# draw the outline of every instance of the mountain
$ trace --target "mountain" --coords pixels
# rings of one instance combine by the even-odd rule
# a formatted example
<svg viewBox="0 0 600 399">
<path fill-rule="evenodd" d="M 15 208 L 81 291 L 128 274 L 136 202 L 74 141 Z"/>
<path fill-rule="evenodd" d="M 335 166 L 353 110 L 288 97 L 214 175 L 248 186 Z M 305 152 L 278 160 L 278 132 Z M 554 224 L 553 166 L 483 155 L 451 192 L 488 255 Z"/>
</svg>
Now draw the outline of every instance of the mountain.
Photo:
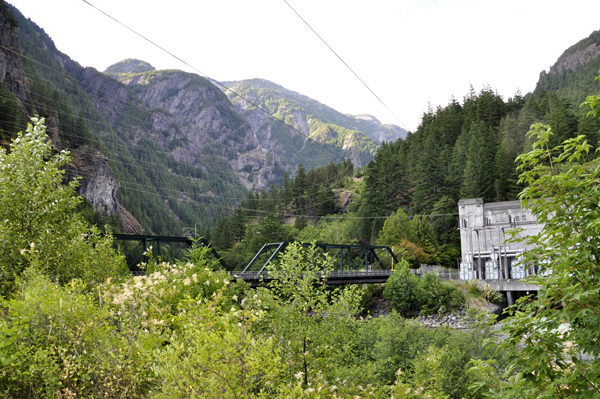
<svg viewBox="0 0 600 399">
<path fill-rule="evenodd" d="M 308 138 L 324 145 L 332 151 L 344 157 L 350 157 L 356 166 L 366 165 L 372 158 L 377 147 L 384 141 L 392 141 L 406 137 L 406 131 L 398 126 L 381 124 L 375 117 L 368 115 L 351 116 L 343 114 L 317 101 L 264 79 L 252 79 L 243 81 L 221 82 L 228 89 L 223 89 L 234 105 L 237 112 L 249 121 L 255 134 L 263 147 L 278 153 L 294 168 L 300 162 L 309 167 L 322 166 L 331 160 L 333 154 L 312 142 Z M 270 117 L 252 104 L 256 105 L 289 124 L 302 133 L 301 135 Z M 249 104 L 245 99 L 253 103 Z"/>
<path fill-rule="evenodd" d="M 126 59 L 108 67 L 104 72 L 104 73 L 118 78 L 123 75 L 140 73 L 149 72 L 156 69 L 150 64 L 144 61 L 135 59 Z"/>
<path fill-rule="evenodd" d="M 4 143 L 18 131 L 24 129 L 26 120 L 33 115 L 45 116 L 53 144 L 58 149 L 70 149 L 73 159 L 67 170 L 68 176 L 81 178 L 80 194 L 88 201 L 88 206 L 103 215 L 118 215 L 124 231 L 134 233 L 180 235 L 196 226 L 207 230 L 218 215 L 228 212 L 246 196 L 249 190 L 266 188 L 283 181 L 286 173 L 294 174 L 301 163 L 310 168 L 349 158 L 359 165 L 364 165 L 372 158 L 381 140 L 393 140 L 405 132 L 400 128 L 381 124 L 373 117 L 343 115 L 320 103 L 267 81 L 256 81 L 264 88 L 258 96 L 251 94 L 252 87 L 243 82 L 231 82 L 244 95 L 256 97 L 256 101 L 295 127 L 301 134 L 228 96 L 212 82 L 197 75 L 177 70 L 158 70 L 143 60 L 129 59 L 116 63 L 103 72 L 84 67 L 59 50 L 43 29 L 25 17 L 12 5 L 0 25 L 5 63 L 0 63 L 0 69 L 5 68 L 3 83 L 0 87 L 0 124 L 3 128 L 0 141 Z"/>
<path fill-rule="evenodd" d="M 547 71 L 542 71 L 538 82 L 536 86 L 535 94 L 543 90 L 556 92 L 561 97 L 567 98 L 572 105 L 577 106 L 589 95 L 593 93 L 597 93 L 600 89 L 600 82 L 594 80 L 600 69 L 600 31 L 595 31 L 588 37 L 580 41 L 563 52 L 554 65 Z"/>
<path fill-rule="evenodd" d="M 250 150 L 257 147 L 248 124 L 237 115 L 228 99 L 208 81 L 193 75 L 175 71 L 156 73 L 143 84 L 129 86 L 91 68 L 85 68 L 60 51 L 45 32 L 11 6 L 11 11 L 18 23 L 15 29 L 20 44 L 13 46 L 14 51 L 23 53 L 23 73 L 31 92 L 26 101 L 24 114 L 28 117 L 38 114 L 46 118 L 55 147 L 71 150 L 74 160 L 68 172 L 82 178 L 80 192 L 96 210 L 106 214 L 119 214 L 126 232 L 143 232 L 147 234 L 180 235 L 196 225 L 201 229 L 210 227 L 214 218 L 222 212 L 227 211 L 247 195 L 247 190 L 230 165 L 241 149 Z M 177 93 L 188 83 L 186 95 L 195 96 L 193 100 Z M 204 125 L 194 127 L 191 118 Z"/>
</svg>

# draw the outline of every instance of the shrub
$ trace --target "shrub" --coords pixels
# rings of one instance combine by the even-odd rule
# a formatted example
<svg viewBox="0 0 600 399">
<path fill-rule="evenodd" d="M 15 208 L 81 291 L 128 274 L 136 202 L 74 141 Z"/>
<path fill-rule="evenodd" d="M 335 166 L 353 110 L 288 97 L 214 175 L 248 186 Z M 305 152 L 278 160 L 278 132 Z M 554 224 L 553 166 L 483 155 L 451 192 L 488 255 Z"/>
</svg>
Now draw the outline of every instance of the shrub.
<svg viewBox="0 0 600 399">
<path fill-rule="evenodd" d="M 125 394 L 129 397 L 145 396 L 151 384 L 153 374 L 147 367 L 152 358 L 152 351 L 158 347 L 161 341 L 123 323 L 116 326 L 106 309 L 98 307 L 93 299 L 86 293 L 82 282 L 75 280 L 65 286 L 59 286 L 37 272 L 30 269 L 25 272 L 26 279 L 13 299 L 0 302 L 3 313 L 0 327 L 0 396 L 19 398 L 62 398 L 71 397 L 94 398 L 118 398 Z"/>
<path fill-rule="evenodd" d="M 254 338 L 251 332 L 251 326 L 261 318 L 261 312 L 244 310 L 219 311 L 219 306 L 215 307 L 221 299 L 221 289 L 209 301 L 198 303 L 191 299 L 182 304 L 179 317 L 181 328 L 173 332 L 169 337 L 169 344 L 162 351 L 156 352 L 157 358 L 153 369 L 160 383 L 152 397 L 156 399 L 182 397 L 223 398 L 237 398 L 272 397 L 268 393 L 272 391 L 281 367 L 280 359 L 275 348 L 275 340 L 271 337 Z"/>
<path fill-rule="evenodd" d="M 467 292 L 472 295 L 475 296 L 479 296 L 483 293 L 482 292 L 477 283 L 477 280 L 471 279 L 472 280 L 468 280 L 467 284 L 468 284 Z"/>
<path fill-rule="evenodd" d="M 465 304 L 465 299 L 463 293 L 455 287 L 444 284 L 440 281 L 439 276 L 433 272 L 428 272 L 419 280 L 418 289 L 418 302 L 421 310 L 421 314 L 428 315 L 438 313 L 443 305 L 447 311 L 451 311 Z"/>
<path fill-rule="evenodd" d="M 230 283 L 230 277 L 224 270 L 213 271 L 218 261 L 209 262 L 206 255 L 210 248 L 198 245 L 192 248 L 187 254 L 189 262 L 181 262 L 174 264 L 163 262 L 157 265 L 151 264 L 146 270 L 146 274 L 141 276 L 130 276 L 122 281 L 108 281 L 98 286 L 101 293 L 101 300 L 111 312 L 111 316 L 119 320 L 125 320 L 152 333 L 160 334 L 176 327 L 176 315 L 182 302 L 189 298 L 193 298 L 197 300 L 211 298 L 216 292 L 225 291 Z"/>
<path fill-rule="evenodd" d="M 386 282 L 383 294 L 388 301 L 391 307 L 403 316 L 407 316 L 419 307 L 419 299 L 418 292 L 419 278 L 413 274 L 410 269 L 407 261 L 403 259 L 398 265 L 398 267 Z"/>
<path fill-rule="evenodd" d="M 363 314 L 367 314 L 375 308 L 378 299 L 382 298 L 385 285 L 383 284 L 370 284 L 362 291 L 362 297 L 360 303 L 360 307 L 362 310 Z"/>
<path fill-rule="evenodd" d="M 485 283 L 484 288 L 484 289 L 481 295 L 489 302 L 498 305 L 502 305 L 503 301 L 503 299 L 502 295 L 495 290 L 489 284 Z"/>
<path fill-rule="evenodd" d="M 111 247 L 112 239 L 108 236 L 102 238 L 96 228 L 89 229 L 85 221 L 75 210 L 81 199 L 75 192 L 78 182 L 74 181 L 64 184 L 64 166 L 71 160 L 67 151 L 54 154 L 45 132 L 44 119 L 32 118 L 35 125 L 29 124 L 25 133 L 19 133 L 10 146 L 10 154 L 0 147 L 0 247 L 2 253 L 0 257 L 0 295 L 9 293 L 13 290 L 15 281 L 28 266 L 34 266 L 61 283 L 66 283 L 75 277 L 87 282 L 100 282 L 111 276 L 116 276 L 127 271 L 123 256 L 118 256 Z"/>
</svg>

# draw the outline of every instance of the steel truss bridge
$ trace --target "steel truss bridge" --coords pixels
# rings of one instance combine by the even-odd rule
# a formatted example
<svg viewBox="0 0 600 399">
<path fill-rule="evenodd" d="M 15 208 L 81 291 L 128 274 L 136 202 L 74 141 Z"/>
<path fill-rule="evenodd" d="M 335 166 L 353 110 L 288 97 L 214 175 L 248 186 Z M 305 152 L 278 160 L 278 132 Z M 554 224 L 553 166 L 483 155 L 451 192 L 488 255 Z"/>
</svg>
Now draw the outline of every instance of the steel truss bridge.
<svg viewBox="0 0 600 399">
<path fill-rule="evenodd" d="M 261 248 L 243 270 L 232 270 L 206 239 L 195 240 L 185 237 L 152 236 L 116 234 L 112 236 L 119 242 L 131 242 L 136 245 L 128 250 L 126 257 L 130 270 L 135 273 L 141 273 L 140 263 L 163 260 L 170 262 L 177 258 L 184 250 L 196 245 L 206 246 L 223 268 L 228 271 L 234 280 L 241 278 L 254 286 L 267 283 L 274 278 L 268 274 L 267 266 L 275 264 L 279 261 L 279 255 L 284 252 L 289 243 L 285 242 L 273 243 L 267 243 Z M 327 274 L 326 283 L 332 285 L 349 284 L 384 283 L 392 273 L 394 266 L 398 260 L 391 248 L 384 246 L 339 245 L 335 244 L 315 244 L 315 256 L 328 254 L 336 264 L 335 270 Z M 151 245 L 153 259 L 149 259 L 147 252 Z M 312 244 L 302 243 L 302 247 L 310 248 Z M 169 249 L 168 253 L 164 250 L 166 245 Z M 163 255 L 167 255 L 168 259 L 163 259 Z"/>
</svg>

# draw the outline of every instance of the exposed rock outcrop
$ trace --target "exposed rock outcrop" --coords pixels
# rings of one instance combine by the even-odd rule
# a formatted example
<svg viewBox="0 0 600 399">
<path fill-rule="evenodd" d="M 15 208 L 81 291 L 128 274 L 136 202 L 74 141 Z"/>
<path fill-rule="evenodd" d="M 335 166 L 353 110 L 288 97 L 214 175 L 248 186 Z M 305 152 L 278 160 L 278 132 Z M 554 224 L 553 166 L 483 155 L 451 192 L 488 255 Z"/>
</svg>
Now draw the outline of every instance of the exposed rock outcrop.
<svg viewBox="0 0 600 399">
<path fill-rule="evenodd" d="M 124 233 L 137 235 L 145 233 L 139 222 L 129 213 L 117 199 L 118 182 L 113 171 L 110 167 L 106 156 L 85 146 L 71 151 L 72 160 L 67 166 L 66 179 L 80 178 L 80 184 L 77 192 L 84 198 L 90 202 L 94 210 L 100 212 L 104 215 L 119 215 Z"/>
<path fill-rule="evenodd" d="M 550 73 L 558 73 L 569 70 L 574 72 L 578 66 L 585 64 L 596 58 L 600 56 L 600 46 L 595 43 L 591 43 L 590 45 L 567 56 L 558 60 L 556 64 L 550 69 Z"/>
<path fill-rule="evenodd" d="M 138 235 L 144 234 L 144 230 L 138 221 L 118 202 L 118 209 L 123 228 L 123 232 L 127 234 Z"/>
<path fill-rule="evenodd" d="M 104 215 L 115 215 L 119 210 L 119 206 L 117 198 L 118 183 L 105 155 L 104 155 L 85 146 L 71 151 L 72 161 L 68 166 L 66 175 L 68 179 L 76 178 L 80 178 L 80 184 L 78 190 L 79 194 L 90 202 L 95 211 L 99 211 Z"/>
<path fill-rule="evenodd" d="M 0 15 L 0 78 L 12 93 L 16 95 L 18 107 L 25 113 L 25 106 L 30 96 L 29 83 L 25 75 L 21 58 L 21 49 L 19 39 L 11 26 L 7 22 L 1 13 Z"/>
</svg>

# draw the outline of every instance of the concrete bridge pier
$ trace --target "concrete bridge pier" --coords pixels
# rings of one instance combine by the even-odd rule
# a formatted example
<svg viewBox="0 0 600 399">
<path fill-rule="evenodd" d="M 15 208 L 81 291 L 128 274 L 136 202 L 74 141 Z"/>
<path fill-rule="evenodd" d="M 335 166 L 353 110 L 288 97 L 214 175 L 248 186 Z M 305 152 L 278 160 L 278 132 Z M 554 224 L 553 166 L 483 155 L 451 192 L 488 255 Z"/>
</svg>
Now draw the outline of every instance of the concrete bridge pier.
<svg viewBox="0 0 600 399">
<path fill-rule="evenodd" d="M 477 280 L 480 289 L 484 290 L 484 285 L 487 284 L 491 286 L 495 290 L 506 295 L 508 305 L 513 305 L 517 299 L 523 296 L 539 291 L 540 286 L 525 283 L 519 280 L 513 279 L 492 279 L 488 280 Z"/>
</svg>

